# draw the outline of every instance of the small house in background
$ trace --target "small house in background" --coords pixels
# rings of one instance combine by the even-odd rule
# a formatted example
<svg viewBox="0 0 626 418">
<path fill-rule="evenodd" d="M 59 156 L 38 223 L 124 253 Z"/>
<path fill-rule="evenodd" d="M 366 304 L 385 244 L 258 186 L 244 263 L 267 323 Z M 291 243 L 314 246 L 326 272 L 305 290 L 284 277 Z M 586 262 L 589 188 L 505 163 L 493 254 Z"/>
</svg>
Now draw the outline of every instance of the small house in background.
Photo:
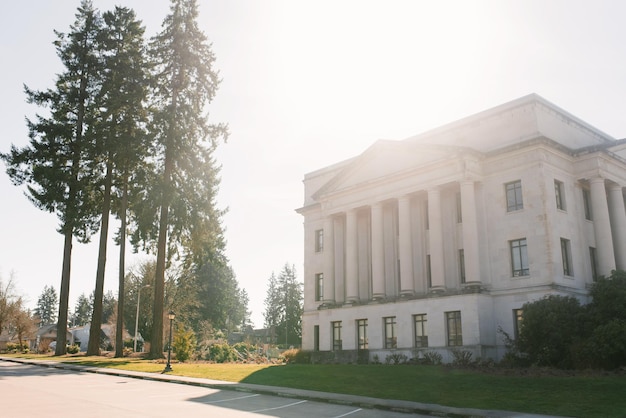
<svg viewBox="0 0 626 418">
<path fill-rule="evenodd" d="M 11 336 L 6 330 L 3 330 L 0 334 L 0 352 L 6 351 L 7 349 L 7 344 L 13 342 L 13 340 Z"/>
<path fill-rule="evenodd" d="M 249 342 L 250 344 L 262 347 L 266 345 L 275 343 L 276 338 L 276 334 L 273 328 L 254 329 L 248 325 L 243 331 L 231 333 L 228 337 L 228 343 L 231 345 L 241 342 Z"/>
<path fill-rule="evenodd" d="M 38 329 L 34 340 L 31 341 L 30 346 L 31 351 L 43 352 L 47 351 L 50 347 L 52 343 L 57 341 L 57 324 L 51 324 L 42 326 Z M 66 334 L 66 344 L 70 345 L 74 344 L 74 336 L 68 328 Z"/>
<path fill-rule="evenodd" d="M 100 334 L 100 348 L 109 351 L 113 350 L 116 336 L 115 335 L 116 331 L 115 326 L 108 324 L 102 324 Z M 90 324 L 85 324 L 87 325 L 72 328 L 70 330 L 74 337 L 74 344 L 79 345 L 81 353 L 87 351 L 89 341 L 90 329 Z M 133 337 L 129 334 L 127 330 L 124 330 L 123 335 L 123 340 L 125 341 L 132 340 Z"/>
</svg>

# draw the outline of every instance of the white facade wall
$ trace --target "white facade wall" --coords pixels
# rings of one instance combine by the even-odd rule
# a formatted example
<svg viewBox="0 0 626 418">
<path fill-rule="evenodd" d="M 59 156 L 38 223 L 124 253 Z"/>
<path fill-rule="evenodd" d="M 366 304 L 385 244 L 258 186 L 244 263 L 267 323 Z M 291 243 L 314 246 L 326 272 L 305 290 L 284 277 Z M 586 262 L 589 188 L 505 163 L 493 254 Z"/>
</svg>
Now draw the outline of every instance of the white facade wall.
<svg viewBox="0 0 626 418">
<path fill-rule="evenodd" d="M 499 328 L 512 336 L 515 328 L 513 310 L 549 294 L 573 295 L 585 302 L 588 288 L 593 282 L 593 271 L 608 275 L 612 269 L 626 265 L 626 213 L 622 189 L 626 184 L 626 161 L 619 156 L 625 146 L 534 94 L 405 141 L 380 141 L 354 159 L 305 175 L 305 205 L 297 211 L 304 216 L 305 238 L 303 348 L 307 350 L 333 351 L 332 322 L 341 322 L 341 350 L 358 350 L 357 321 L 366 319 L 369 355 L 381 358 L 394 351 L 416 358 L 425 350 L 438 351 L 449 361 L 453 349 L 469 350 L 477 357 L 499 358 L 505 351 Z M 528 274 L 513 274 L 511 241 L 526 240 Z M 449 346 L 446 312 L 461 312 L 462 347 Z M 427 349 L 415 347 L 414 315 L 426 314 L 428 341 Z M 507 183 L 520 182 L 523 207 L 507 211 Z M 385 349 L 384 320 L 387 316 L 396 318 L 397 348 Z M 324 249 L 316 251 L 316 233 L 324 230 Z M 584 193 L 594 213 L 586 220 Z M 557 208 L 555 182 L 560 184 L 561 208 Z M 323 274 L 323 293 L 318 292 L 316 276 Z M 590 247 L 595 249 L 595 264 L 593 268 Z M 564 272 L 564 247 L 569 271 Z"/>
</svg>

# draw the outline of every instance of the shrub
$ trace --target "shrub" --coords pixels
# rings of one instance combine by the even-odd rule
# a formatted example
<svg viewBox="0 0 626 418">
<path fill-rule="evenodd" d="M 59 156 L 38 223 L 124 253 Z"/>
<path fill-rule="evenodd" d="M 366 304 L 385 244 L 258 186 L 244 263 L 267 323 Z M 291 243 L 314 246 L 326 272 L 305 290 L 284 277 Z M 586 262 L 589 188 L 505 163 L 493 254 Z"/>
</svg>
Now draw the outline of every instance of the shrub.
<svg viewBox="0 0 626 418">
<path fill-rule="evenodd" d="M 311 356 L 309 352 L 304 351 L 300 349 L 289 349 L 282 353 L 282 356 L 285 362 L 289 364 L 307 364 L 311 363 Z"/>
<path fill-rule="evenodd" d="M 392 353 L 394 354 L 387 355 L 385 359 L 385 363 L 387 364 L 391 364 L 395 365 L 402 364 L 406 363 L 408 361 L 408 357 L 404 354 L 400 353 Z"/>
<path fill-rule="evenodd" d="M 453 359 L 452 364 L 455 366 L 465 367 L 469 366 L 473 364 L 472 357 L 473 356 L 472 352 L 465 350 L 458 350 L 454 349 L 456 350 L 452 350 Z"/>
<path fill-rule="evenodd" d="M 195 352 L 196 348 L 196 340 L 195 335 L 193 331 L 182 326 L 176 333 L 172 345 L 173 350 L 176 354 L 176 359 L 181 362 L 183 362 L 191 358 Z"/>
<path fill-rule="evenodd" d="M 257 349 L 258 348 L 254 345 L 244 342 L 239 342 L 235 344 L 234 343 L 233 347 L 239 354 L 241 358 L 245 359 L 249 359 L 250 358 L 252 353 L 256 353 Z"/>
<path fill-rule="evenodd" d="M 427 351 L 423 353 L 423 363 L 429 365 L 441 365 L 443 357 L 440 353 L 432 351 Z"/>
<path fill-rule="evenodd" d="M 69 346 L 68 346 L 66 351 L 67 351 L 68 354 L 76 354 L 80 352 L 80 346 L 78 345 L 71 345 Z"/>
<path fill-rule="evenodd" d="M 40 354 L 44 354 L 49 352 L 50 350 L 50 348 L 51 340 L 47 339 L 42 339 L 39 343 L 38 347 L 37 348 L 37 352 Z"/>
<path fill-rule="evenodd" d="M 294 349 L 289 349 L 283 352 L 281 356 L 286 363 L 295 363 L 297 354 L 299 351 L 299 349 L 292 348 Z"/>
<path fill-rule="evenodd" d="M 616 369 L 626 364 L 626 321 L 618 319 L 614 319 L 606 323 L 597 326 L 584 344 L 582 344 L 579 360 L 576 365 L 581 368 L 588 367 L 608 369 Z"/>
<path fill-rule="evenodd" d="M 214 344 L 210 346 L 208 352 L 205 356 L 207 360 L 211 360 L 220 363 L 235 362 L 239 357 L 237 351 L 232 347 L 225 343 L 221 344 Z"/>
<path fill-rule="evenodd" d="M 517 339 L 513 340 L 502 331 L 508 351 L 502 360 L 502 365 L 529 366 L 544 366 L 562 368 L 594 368 L 615 369 L 626 366 L 626 271 L 614 270 L 609 278 L 601 277 L 590 288 L 591 303 L 582 307 L 576 298 L 552 295 L 523 306 L 523 322 Z"/>
<path fill-rule="evenodd" d="M 10 352 L 15 353 L 19 352 L 22 353 L 26 353 L 30 350 L 29 349 L 28 343 L 24 342 L 20 344 L 19 342 L 8 342 L 7 345 L 7 351 Z"/>
<path fill-rule="evenodd" d="M 577 299 L 570 297 L 551 295 L 540 300 L 523 305 L 523 321 L 520 332 L 515 344 L 519 352 L 527 356 L 532 365 L 565 368 L 573 367 L 573 361 L 570 349 L 577 343 L 577 339 L 583 335 L 584 311 Z"/>
<path fill-rule="evenodd" d="M 626 271 L 617 270 L 612 272 L 609 278 L 600 277 L 592 286 L 590 290 L 590 294 L 592 301 L 589 305 L 591 315 L 594 320 L 596 326 L 610 321 L 614 319 L 620 319 L 626 322 Z"/>
</svg>

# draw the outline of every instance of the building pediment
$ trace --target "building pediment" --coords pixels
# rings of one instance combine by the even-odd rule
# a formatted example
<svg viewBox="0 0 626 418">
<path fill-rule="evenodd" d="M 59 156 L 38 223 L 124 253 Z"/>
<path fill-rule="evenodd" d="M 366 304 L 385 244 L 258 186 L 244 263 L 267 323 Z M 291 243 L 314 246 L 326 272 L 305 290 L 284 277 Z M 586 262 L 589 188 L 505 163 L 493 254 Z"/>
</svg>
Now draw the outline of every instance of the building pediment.
<svg viewBox="0 0 626 418">
<path fill-rule="evenodd" d="M 462 153 L 472 152 L 456 147 L 419 144 L 403 141 L 379 140 L 359 156 L 353 160 L 336 175 L 319 189 L 312 197 L 316 200 L 320 200 L 326 196 L 350 190 L 360 186 L 365 186 L 421 167 L 425 167 L 458 157 Z"/>
</svg>

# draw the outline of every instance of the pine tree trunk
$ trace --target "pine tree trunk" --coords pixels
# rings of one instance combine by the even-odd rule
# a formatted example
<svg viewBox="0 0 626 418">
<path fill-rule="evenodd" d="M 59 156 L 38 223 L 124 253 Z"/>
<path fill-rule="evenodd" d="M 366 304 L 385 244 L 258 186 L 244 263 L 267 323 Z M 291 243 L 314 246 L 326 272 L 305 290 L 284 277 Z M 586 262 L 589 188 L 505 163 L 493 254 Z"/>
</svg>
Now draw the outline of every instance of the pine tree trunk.
<svg viewBox="0 0 626 418">
<path fill-rule="evenodd" d="M 167 246 L 167 223 L 169 208 L 169 204 L 163 204 L 161 207 L 157 255 L 155 277 L 155 287 L 153 311 L 153 323 L 150 356 L 152 358 L 160 358 L 164 357 L 163 352 L 163 333 L 164 299 L 164 286 L 165 266 Z"/>
<path fill-rule="evenodd" d="M 117 310 L 116 341 L 115 348 L 116 346 L 115 357 L 123 357 L 123 339 L 124 317 L 124 301 L 125 293 L 124 286 L 125 264 L 126 229 L 127 221 L 126 213 L 127 211 L 128 189 L 128 175 L 125 173 L 124 177 L 120 213 L 121 220 L 120 233 L 119 271 L 118 303 Z"/>
<path fill-rule="evenodd" d="M 112 164 L 109 162 L 107 166 L 104 195 L 102 207 L 98 262 L 97 266 L 96 285 L 94 295 L 94 303 L 92 319 L 91 321 L 87 355 L 100 355 L 100 338 L 103 310 L 102 301 L 103 303 L 104 282 L 106 263 L 106 256 L 108 236 L 108 228 L 110 213 L 112 178 Z"/>
<path fill-rule="evenodd" d="M 167 253 L 167 236 L 169 212 L 171 171 L 172 167 L 171 153 L 166 150 L 166 154 L 164 172 L 165 185 L 162 199 L 159 226 L 159 233 L 157 247 L 157 256 L 155 272 L 153 316 L 153 321 L 151 345 L 150 354 L 151 358 L 163 358 L 163 328 L 164 306 L 164 294 L 165 268 Z"/>
<path fill-rule="evenodd" d="M 163 181 L 163 190 L 159 226 L 159 233 L 157 245 L 157 256 L 155 272 L 155 286 L 153 312 L 153 319 L 152 336 L 150 354 L 151 358 L 163 358 L 163 333 L 165 268 L 167 253 L 167 236 L 169 212 L 169 208 L 171 197 L 173 161 L 172 149 L 170 145 L 175 139 L 175 129 L 178 93 L 175 87 L 172 92 L 171 115 L 174 115 L 170 123 L 168 136 L 165 146 L 165 155 Z"/>
<path fill-rule="evenodd" d="M 69 299 L 71 259 L 73 234 L 73 228 L 68 228 L 64 235 L 64 244 L 63 261 L 59 303 L 59 310 L 57 326 L 57 336 L 55 352 L 55 356 L 66 355 L 67 324 Z"/>
</svg>

